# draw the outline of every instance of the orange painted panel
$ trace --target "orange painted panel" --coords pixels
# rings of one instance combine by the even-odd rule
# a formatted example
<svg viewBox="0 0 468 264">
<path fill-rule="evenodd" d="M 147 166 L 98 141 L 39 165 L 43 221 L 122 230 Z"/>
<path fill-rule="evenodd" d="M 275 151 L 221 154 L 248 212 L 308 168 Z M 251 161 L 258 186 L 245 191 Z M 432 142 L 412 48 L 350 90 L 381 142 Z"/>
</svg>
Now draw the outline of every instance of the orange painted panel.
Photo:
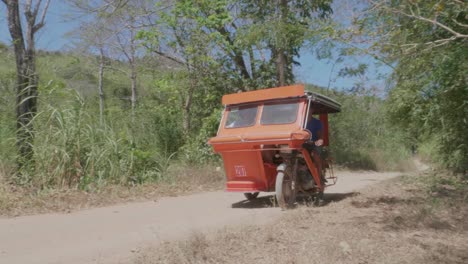
<svg viewBox="0 0 468 264">
<path fill-rule="evenodd" d="M 223 161 L 228 183 L 239 182 L 244 183 L 239 186 L 237 191 L 264 191 L 268 189 L 268 181 L 265 174 L 262 157 L 260 151 L 235 151 L 231 152 L 222 152 Z M 235 191 L 236 186 L 231 186 L 231 191 Z"/>
<path fill-rule="evenodd" d="M 292 132 L 289 131 L 272 133 L 267 132 L 259 133 L 251 133 L 247 132 L 243 134 L 236 136 L 221 136 L 215 137 L 210 139 L 208 143 L 211 144 L 229 143 L 238 142 L 257 142 L 261 143 L 263 141 L 278 141 L 279 145 L 283 140 L 306 140 L 310 137 L 310 133 L 304 130 L 300 130 Z"/>
<path fill-rule="evenodd" d="M 227 181 L 226 184 L 226 191 L 235 192 L 247 192 L 264 191 L 264 188 L 258 183 L 254 181 L 241 181 L 237 180 L 235 181 Z"/>
<path fill-rule="evenodd" d="M 265 100 L 285 98 L 292 97 L 304 96 L 305 92 L 304 85 L 294 85 L 290 86 L 286 86 L 274 88 L 264 89 L 233 94 L 224 95 L 222 99 L 222 104 L 227 105 L 238 104 L 252 102 L 256 102 Z"/>
<path fill-rule="evenodd" d="M 307 140 L 272 140 L 268 141 L 263 141 L 241 142 L 232 142 L 214 143 L 210 143 L 213 147 L 215 153 L 233 152 L 238 151 L 258 151 L 264 149 L 259 149 L 259 147 L 267 145 L 288 145 L 292 149 L 301 149 L 303 143 Z M 275 150 L 276 148 L 270 148 Z"/>
<path fill-rule="evenodd" d="M 306 149 L 302 149 L 302 153 L 303 155 L 310 172 L 311 172 L 314 179 L 314 180 L 317 184 L 318 189 L 322 191 L 324 190 L 324 186 L 321 183 L 320 176 L 317 168 L 313 162 L 309 153 Z"/>
</svg>

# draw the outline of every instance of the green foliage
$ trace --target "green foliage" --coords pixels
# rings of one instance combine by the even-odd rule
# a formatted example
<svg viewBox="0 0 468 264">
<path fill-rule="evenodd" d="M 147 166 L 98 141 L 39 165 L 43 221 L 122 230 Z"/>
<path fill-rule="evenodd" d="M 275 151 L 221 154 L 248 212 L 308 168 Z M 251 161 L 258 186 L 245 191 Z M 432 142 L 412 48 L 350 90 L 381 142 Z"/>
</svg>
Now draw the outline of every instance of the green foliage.
<svg viewBox="0 0 468 264">
<path fill-rule="evenodd" d="M 163 43 L 181 55 L 185 60 L 192 74 L 191 79 L 197 79 L 201 76 L 210 76 L 209 80 L 204 80 L 200 83 L 210 82 L 215 79 L 223 81 L 222 85 L 217 84 L 225 91 L 234 92 L 238 90 L 250 90 L 262 87 L 272 87 L 278 83 L 278 65 L 277 59 L 280 53 L 285 56 L 286 81 L 291 84 L 294 79 L 292 71 L 301 47 L 306 43 L 312 42 L 318 33 L 319 21 L 332 13 L 331 0 L 311 1 L 289 1 L 284 7 L 280 2 L 260 1 L 255 2 L 226 0 L 220 1 L 209 0 L 197 1 L 177 0 L 172 8 L 162 9 L 159 28 L 142 31 L 139 36 L 151 45 Z M 165 37 L 158 32 L 168 32 Z"/>
<path fill-rule="evenodd" d="M 466 62 L 467 58 L 465 47 L 456 45 L 450 49 L 441 54 L 429 53 L 415 57 L 404 58 L 396 73 L 401 78 L 390 94 L 390 102 L 393 106 L 390 110 L 393 119 L 417 133 L 419 142 L 433 141 L 435 146 L 434 151 L 431 155 L 434 160 L 450 168 L 462 170 L 468 170 L 468 136 L 466 132 L 468 111 L 468 87 L 466 81 L 466 73 L 468 69 Z"/>
<path fill-rule="evenodd" d="M 141 104 L 138 108 L 137 114 L 131 130 L 136 139 L 136 144 L 143 146 L 148 150 L 152 150 L 158 153 L 166 153 L 170 155 L 177 152 L 180 147 L 184 144 L 184 134 L 181 121 L 180 114 L 179 112 L 173 112 L 167 107 L 157 107 Z"/>
<path fill-rule="evenodd" d="M 167 173 L 177 149 L 182 145 L 181 129 L 174 129 L 173 118 L 160 111 L 147 113 L 144 109 L 139 109 L 134 121 L 128 113 L 116 114 L 109 114 L 107 124 L 99 124 L 99 118 L 92 114 L 96 112 L 92 104 L 93 100 L 86 101 L 73 90 L 64 90 L 58 86 L 49 90 L 42 86 L 43 91 L 50 91 L 41 95 L 41 102 L 39 112 L 34 121 L 36 132 L 33 146 L 34 154 L 34 162 L 21 172 L 21 178 L 16 179 L 17 183 L 42 189 L 51 187 L 88 189 L 92 186 L 99 186 L 107 184 L 129 184 L 142 183 L 148 181 L 158 181 L 167 177 Z M 1 162 L 12 164 L 14 160 L 14 129 L 7 130 L 8 126 L 3 124 L 15 124 L 13 114 L 6 116 L 0 116 L 4 121 L 0 127 L 2 150 Z M 62 100 L 60 104 L 50 104 L 58 99 Z M 8 159 L 4 150 L 11 150 L 8 154 L 12 158 Z"/>
<path fill-rule="evenodd" d="M 359 95 L 321 89 L 309 86 L 308 88 L 312 90 L 329 96 L 342 104 L 342 112 L 337 114 L 330 115 L 330 143 L 333 157 L 338 164 L 353 168 L 379 170 L 403 170 L 411 168 L 411 164 L 408 160 L 410 156 L 410 143 L 406 133 L 393 127 L 386 116 L 385 102 L 380 98 L 370 95 L 363 94 Z"/>
<path fill-rule="evenodd" d="M 130 113 L 130 84 L 128 62 L 106 57 L 103 85 L 105 97 L 104 122 L 100 123 L 97 90 L 98 78 L 96 56 L 59 53 L 39 52 L 38 67 L 40 77 L 39 113 L 34 122 L 36 133 L 33 147 L 35 160 L 18 181 L 38 188 L 63 187 L 86 189 L 105 184 L 136 184 L 168 178 L 167 172 L 175 159 L 192 164 L 220 161 L 220 157 L 214 153 L 206 141 L 217 133 L 221 113 L 220 102 L 223 94 L 274 86 L 278 83 L 278 55 L 284 53 L 286 60 L 286 83 L 294 82 L 293 67 L 297 62 L 300 49 L 307 45 L 319 50 L 319 56 L 329 59 L 334 43 L 328 42 L 321 47 L 314 44 L 333 34 L 341 33 L 324 20 L 332 13 L 331 0 L 309 1 L 290 1 L 284 6 L 280 2 L 262 1 L 206 0 L 198 1 L 178 0 L 168 8 L 158 7 L 156 28 L 140 31 L 137 37 L 159 53 L 169 50 L 177 58 L 173 60 L 149 54 L 138 58 L 138 95 L 136 111 Z M 399 169 L 409 156 L 408 149 L 413 140 L 407 136 L 418 134 L 420 142 L 429 143 L 425 149 L 433 156 L 435 152 L 453 168 L 466 164 L 466 139 L 460 131 L 466 124 L 466 76 L 466 65 L 456 61 L 466 61 L 463 42 L 456 40 L 445 45 L 443 53 L 418 53 L 397 57 L 395 77 L 396 87 L 390 94 L 391 101 L 387 105 L 384 99 L 364 93 L 346 93 L 319 89 L 320 93 L 327 94 L 343 104 L 343 112 L 331 117 L 331 145 L 337 163 L 354 168 L 379 169 Z M 14 73 L 11 52 L 0 44 L 0 167 L 14 167 L 15 158 Z M 402 28 L 390 36 L 388 41 L 430 40 L 428 32 L 441 33 L 420 21 L 410 28 L 412 20 L 402 20 Z M 368 65 L 359 64 L 340 70 L 339 76 L 363 76 Z M 401 129 L 392 127 L 387 113 L 406 127 Z M 350 47 L 340 53 L 340 59 L 357 52 Z M 383 51 L 395 56 L 397 50 L 387 47 Z M 386 16 L 384 22 L 393 23 L 393 18 Z"/>
<path fill-rule="evenodd" d="M 12 170 L 15 166 L 15 155 L 11 154 L 16 152 L 15 139 L 16 123 L 10 121 L 14 120 L 15 112 L 15 101 L 10 99 L 14 97 L 14 84 L 16 79 L 13 72 L 0 72 L 0 96 L 0 119 L 0 174 L 3 174 L 3 170 Z"/>
<path fill-rule="evenodd" d="M 395 85 L 390 93 L 389 112 L 394 121 L 410 131 L 421 145 L 432 145 L 426 150 L 433 160 L 446 167 L 459 171 L 468 171 L 468 136 L 466 132 L 468 111 L 468 88 L 466 77 L 468 70 L 468 54 L 466 50 L 466 39 L 456 37 L 459 35 L 468 34 L 468 30 L 462 25 L 467 23 L 466 14 L 468 10 L 466 5 L 458 1 L 419 1 L 396 4 L 388 4 L 378 15 L 382 17 L 383 31 L 392 45 L 381 47 L 386 55 L 394 59 L 397 65 L 393 74 Z M 436 22 L 430 23 L 435 16 Z"/>
<path fill-rule="evenodd" d="M 220 162 L 220 156 L 215 154 L 211 146 L 206 143 L 212 137 L 216 136 L 217 131 L 219 127 L 220 118 L 222 113 L 221 109 L 215 109 L 210 116 L 203 119 L 203 125 L 200 130 L 198 134 L 189 140 L 182 150 L 184 156 L 183 157 L 184 161 L 193 164 L 205 164 L 209 162 Z"/>
<path fill-rule="evenodd" d="M 227 91 L 223 89 L 223 80 L 216 76 L 204 76 L 198 78 L 199 82 L 193 91 L 193 104 L 191 108 L 192 126 L 190 131 L 184 131 L 182 109 L 189 92 L 192 75 L 184 69 L 161 73 L 155 76 L 142 75 L 146 88 L 133 117 L 128 110 L 128 102 L 112 93 L 106 99 L 105 124 L 99 124 L 98 109 L 95 87 L 86 85 L 77 90 L 67 88 L 84 84 L 79 77 L 61 75 L 62 69 L 71 67 L 68 72 L 89 72 L 86 67 L 93 67 L 86 59 L 63 56 L 49 55 L 40 59 L 42 76 L 40 91 L 39 115 L 34 121 L 37 132 L 34 145 L 35 161 L 17 182 L 40 188 L 62 187 L 87 189 L 106 184 L 137 184 L 149 181 L 158 181 L 170 178 L 167 172 L 174 160 L 181 160 L 192 165 L 201 163 L 220 162 L 220 156 L 214 154 L 206 140 L 216 135 L 221 114 L 220 99 Z M 382 100 L 369 96 L 357 96 L 329 91 L 330 96 L 343 103 L 344 112 L 332 117 L 332 148 L 338 163 L 349 167 L 375 169 L 395 169 L 402 158 L 408 157 L 408 151 L 400 144 L 405 140 L 401 133 L 382 123 Z M 2 167 L 14 167 L 15 157 L 15 146 L 14 97 L 14 74 L 5 73 L 2 82 L 2 94 L 0 135 L 2 139 L 0 153 Z M 125 79 L 111 72 L 105 81 L 106 91 L 116 91 L 119 87 L 126 88 Z M 58 71 L 47 71 L 54 65 Z M 327 94 L 325 90 L 318 91 Z"/>
<path fill-rule="evenodd" d="M 144 72 L 141 76 L 142 97 L 133 117 L 128 110 L 129 102 L 120 91 L 128 89 L 128 79 L 114 71 L 108 71 L 104 80 L 104 87 L 108 95 L 106 99 L 105 124 L 99 124 L 96 84 L 89 81 L 96 79 L 95 65 L 85 56 L 43 54 L 38 62 L 41 77 L 38 115 L 34 121 L 36 132 L 34 147 L 35 162 L 22 172 L 22 177 L 15 182 L 40 188 L 61 187 L 86 189 L 92 186 L 115 183 L 120 184 L 131 184 L 164 179 L 168 177 L 167 172 L 185 141 L 185 134 L 182 128 L 182 118 L 180 109 L 181 99 L 179 95 L 185 91 L 183 86 L 176 92 L 172 88 L 187 83 L 187 75 L 173 73 L 170 79 L 165 73 L 158 73 L 159 84 L 153 85 L 155 76 Z M 15 140 L 15 78 L 14 71 L 0 70 L 0 173 L 7 174 L 15 168 L 16 153 Z M 207 102 L 215 100 L 210 93 L 210 96 L 196 95 L 203 101 Z M 126 65 L 113 61 L 113 66 L 125 69 Z M 209 113 L 209 109 L 198 106 L 193 109 L 203 109 L 203 113 Z M 12 63 L 9 57 L 0 56 L 0 59 Z M 167 83 L 166 87 L 161 87 L 160 83 Z M 85 77 L 92 74 L 92 78 Z"/>
</svg>

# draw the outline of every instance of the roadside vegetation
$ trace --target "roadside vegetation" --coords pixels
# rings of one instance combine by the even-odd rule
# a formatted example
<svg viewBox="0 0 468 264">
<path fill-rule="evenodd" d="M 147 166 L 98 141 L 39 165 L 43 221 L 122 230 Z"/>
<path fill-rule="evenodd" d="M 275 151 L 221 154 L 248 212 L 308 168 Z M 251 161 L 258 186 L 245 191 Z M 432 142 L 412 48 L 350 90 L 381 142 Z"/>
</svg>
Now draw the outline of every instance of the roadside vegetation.
<svg viewBox="0 0 468 264">
<path fill-rule="evenodd" d="M 55 212 L 68 213 L 78 210 L 86 209 L 96 207 L 101 207 L 131 202 L 156 201 L 163 197 L 167 197 L 192 194 L 199 192 L 219 190 L 224 187 L 224 174 L 214 167 L 209 165 L 205 166 L 201 165 L 192 167 L 174 165 L 167 172 L 172 176 L 160 180 L 131 185 L 126 185 L 108 184 L 94 187 L 88 186 L 88 190 L 82 190 L 78 188 L 50 188 L 40 189 L 29 187 L 31 188 L 0 183 L 0 216 L 12 217 L 26 215 Z"/>
<path fill-rule="evenodd" d="M 468 213 L 467 178 L 453 176 L 446 172 L 427 171 L 418 175 L 406 175 L 371 186 L 356 193 L 340 194 L 325 194 L 329 203 L 319 208 L 301 206 L 295 210 L 289 212 L 279 219 L 265 226 L 244 226 L 227 228 L 214 234 L 194 233 L 187 239 L 176 241 L 167 241 L 157 246 L 141 250 L 131 263 L 140 264 L 165 263 L 333 263 L 432 263 L 463 264 L 468 260 L 468 226 L 466 220 Z"/>
<path fill-rule="evenodd" d="M 19 173 L 14 171 L 16 167 L 14 113 L 14 101 L 8 100 L 13 94 L 13 71 L 4 70 L 2 79 L 3 87 L 1 113 L 2 120 L 0 162 L 4 181 L 8 181 L 21 185 L 40 189 L 53 188 L 75 188 L 86 190 L 107 185 L 131 185 L 160 180 L 166 177 L 171 177 L 167 171 L 171 165 L 188 167 L 207 162 L 217 166 L 221 165 L 220 160 L 206 143 L 208 138 L 215 135 L 219 124 L 221 93 L 217 98 L 214 110 L 211 114 L 197 121 L 198 125 L 193 127 L 193 131 L 184 131 L 180 109 L 175 98 L 165 101 L 165 97 L 170 95 L 170 91 L 165 94 L 151 83 L 161 81 L 149 75 L 143 75 L 145 86 L 144 95 L 133 115 L 125 111 L 130 107 L 124 97 L 126 92 L 118 90 L 126 80 L 119 80 L 119 74 L 111 75 L 105 80 L 116 98 L 109 98 L 106 113 L 106 122 L 101 124 L 99 120 L 97 102 L 91 90 L 94 83 L 87 61 L 94 59 L 83 56 L 77 56 L 71 53 L 61 54 L 40 53 L 38 60 L 42 70 L 41 76 L 50 76 L 41 87 L 38 113 L 35 119 L 34 164 Z M 343 104 L 343 112 L 331 118 L 331 139 L 333 151 L 337 164 L 352 168 L 365 169 L 396 170 L 405 168 L 399 164 L 410 156 L 409 148 L 405 143 L 405 135 L 393 129 L 387 121 L 383 121 L 385 101 L 373 95 L 361 95 L 340 91 L 330 91 L 311 85 L 307 89 L 328 95 Z M 11 53 L 7 50 L 1 54 L 0 58 L 11 64 Z M 51 65 L 72 73 L 70 76 L 59 72 L 51 72 Z"/>
</svg>

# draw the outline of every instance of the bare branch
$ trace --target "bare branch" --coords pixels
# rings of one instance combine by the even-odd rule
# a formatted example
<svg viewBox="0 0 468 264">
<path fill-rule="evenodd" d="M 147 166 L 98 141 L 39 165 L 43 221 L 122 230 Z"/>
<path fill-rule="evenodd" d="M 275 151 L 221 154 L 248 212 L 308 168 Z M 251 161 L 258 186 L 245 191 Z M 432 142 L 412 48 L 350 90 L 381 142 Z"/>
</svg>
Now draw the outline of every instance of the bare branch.
<svg viewBox="0 0 468 264">
<path fill-rule="evenodd" d="M 32 0 L 27 0 L 25 4 L 25 9 L 24 13 L 28 21 L 29 20 L 30 20 L 32 16 L 31 8 L 32 4 Z"/>
<path fill-rule="evenodd" d="M 424 43 L 412 43 L 402 44 L 398 45 L 398 44 L 387 43 L 383 43 L 383 45 L 405 48 L 403 50 L 403 54 L 408 54 L 410 53 L 418 47 L 425 46 L 427 46 L 421 51 L 428 51 L 434 48 L 446 45 L 450 43 L 452 41 L 456 39 L 456 38 L 457 37 L 453 36 L 452 37 L 428 42 Z"/>
<path fill-rule="evenodd" d="M 35 20 L 37 16 L 37 15 L 39 11 L 39 10 L 42 0 L 38 0 L 38 1 L 35 7 L 32 12 L 32 16 Z"/>
<path fill-rule="evenodd" d="M 468 24 L 463 24 L 459 22 L 454 19 L 452 19 L 453 22 L 462 27 L 468 27 Z"/>
<path fill-rule="evenodd" d="M 45 25 L 45 18 L 50 2 L 50 0 L 47 0 L 41 14 L 41 17 L 39 23 L 35 24 L 33 27 L 33 32 L 35 32 L 37 31 Z M 39 1 L 35 11 L 35 16 L 37 16 L 37 12 L 41 3 L 41 1 Z"/>
<path fill-rule="evenodd" d="M 81 12 L 86 15 L 88 15 L 92 13 L 101 13 L 108 12 L 109 10 L 109 15 L 113 14 L 116 11 L 121 8 L 125 7 L 129 0 L 114 0 L 98 1 L 98 4 L 88 3 L 91 1 L 84 1 L 86 2 L 75 0 L 73 0 L 69 3 L 77 10 L 75 11 Z"/>
<path fill-rule="evenodd" d="M 117 42 L 120 47 L 120 51 L 122 52 L 127 59 L 128 60 L 131 62 L 131 57 L 129 53 L 127 51 L 124 43 L 119 34 L 116 34 Z"/>
<path fill-rule="evenodd" d="M 50 0 L 47 0 L 47 1 L 42 11 L 42 12 L 39 24 L 42 24 L 43 26 L 45 18 L 46 14 L 47 11 L 50 3 Z"/>
<path fill-rule="evenodd" d="M 187 62 L 186 62 L 182 59 L 174 57 L 162 52 L 155 50 L 151 51 L 161 56 L 177 63 L 183 65 L 187 65 Z"/>
<path fill-rule="evenodd" d="M 434 20 L 429 19 L 416 14 L 411 10 L 411 14 L 409 14 L 401 10 L 391 8 L 393 9 L 390 10 L 394 13 L 401 14 L 408 17 L 413 18 L 430 23 L 434 24 L 444 29 L 452 34 L 457 38 L 468 38 L 468 35 L 457 32 L 451 28 L 441 23 L 434 19 Z"/>
</svg>

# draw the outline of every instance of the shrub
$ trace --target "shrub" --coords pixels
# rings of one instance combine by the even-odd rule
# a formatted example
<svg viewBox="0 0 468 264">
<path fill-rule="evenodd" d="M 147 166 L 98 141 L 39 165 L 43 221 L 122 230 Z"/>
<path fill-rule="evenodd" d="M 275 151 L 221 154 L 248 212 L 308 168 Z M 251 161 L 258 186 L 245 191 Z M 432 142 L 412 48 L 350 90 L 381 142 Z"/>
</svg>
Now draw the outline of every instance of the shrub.
<svg viewBox="0 0 468 264">
<path fill-rule="evenodd" d="M 192 140 L 188 140 L 187 144 L 183 147 L 182 151 L 184 160 L 189 163 L 194 163 L 203 164 L 209 162 L 220 162 L 220 156 L 214 153 L 212 147 L 206 143 L 210 138 L 215 136 L 217 132 L 219 125 L 222 109 L 215 109 L 210 116 L 203 119 L 203 123 L 202 127 L 196 136 Z"/>
<path fill-rule="evenodd" d="M 330 91 L 313 87 L 308 88 L 329 96 L 342 104 L 342 112 L 330 115 L 330 145 L 333 156 L 337 164 L 345 166 L 354 169 L 387 170 L 403 170 L 412 165 L 407 160 L 411 156 L 409 140 L 405 131 L 398 130 L 392 126 L 386 116 L 385 101 L 375 96 L 363 94 L 359 95 L 344 92 Z"/>
</svg>

